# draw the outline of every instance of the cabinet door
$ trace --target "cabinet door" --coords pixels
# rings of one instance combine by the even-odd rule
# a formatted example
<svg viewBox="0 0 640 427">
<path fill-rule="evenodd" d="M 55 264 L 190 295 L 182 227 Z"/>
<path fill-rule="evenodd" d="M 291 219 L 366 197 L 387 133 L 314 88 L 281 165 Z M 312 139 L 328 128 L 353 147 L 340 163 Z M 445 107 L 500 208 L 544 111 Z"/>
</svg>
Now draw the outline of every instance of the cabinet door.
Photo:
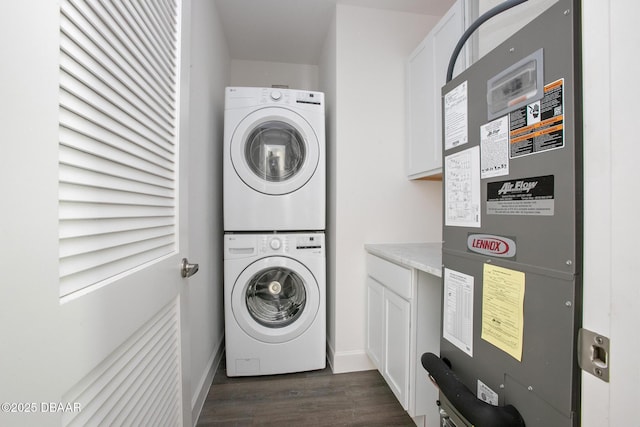
<svg viewBox="0 0 640 427">
<path fill-rule="evenodd" d="M 384 340 L 383 375 L 391 389 L 405 410 L 408 409 L 410 346 L 410 302 L 385 288 L 383 295 L 384 305 Z"/>
<path fill-rule="evenodd" d="M 442 171 L 442 130 L 441 89 L 445 83 L 448 64 L 451 54 L 464 30 L 464 0 L 458 0 L 408 58 L 406 74 L 406 172 L 410 179 L 438 176 Z M 463 53 L 457 59 L 454 76 L 465 68 L 465 57 Z"/>
<path fill-rule="evenodd" d="M 367 277 L 367 323 L 366 350 L 369 357 L 379 371 L 382 372 L 382 365 L 384 330 L 383 328 L 384 320 L 383 286 L 371 277 Z"/>
<path fill-rule="evenodd" d="M 441 167 L 440 155 L 433 140 L 434 135 L 433 131 L 435 112 L 435 74 L 433 58 L 434 54 L 433 35 L 429 34 L 408 59 L 406 71 L 406 147 L 405 152 L 406 172 L 410 178 L 423 176 L 427 172 Z"/>
<path fill-rule="evenodd" d="M 450 59 L 457 43 L 464 32 L 464 0 L 458 0 L 436 26 L 433 31 L 434 55 L 433 53 L 435 89 L 434 90 L 436 95 L 433 99 L 435 112 L 433 137 L 437 144 L 437 149 L 438 168 L 442 165 L 441 157 L 442 153 L 442 100 L 441 89 L 446 83 L 446 75 Z M 466 61 L 464 48 L 460 53 L 456 61 L 453 74 L 454 77 L 465 69 Z"/>
</svg>

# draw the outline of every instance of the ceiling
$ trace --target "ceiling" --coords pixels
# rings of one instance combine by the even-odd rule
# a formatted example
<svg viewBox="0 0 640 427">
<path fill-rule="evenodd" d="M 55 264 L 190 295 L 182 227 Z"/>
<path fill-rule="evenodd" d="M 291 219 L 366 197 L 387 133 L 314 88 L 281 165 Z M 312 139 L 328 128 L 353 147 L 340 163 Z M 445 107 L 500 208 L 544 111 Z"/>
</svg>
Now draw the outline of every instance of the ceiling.
<svg viewBox="0 0 640 427">
<path fill-rule="evenodd" d="M 455 0 L 216 0 L 224 32 L 232 59 L 291 63 L 300 64 L 317 64 L 328 29 L 333 17 L 336 3 L 356 6 L 430 15 L 442 16 Z"/>
</svg>

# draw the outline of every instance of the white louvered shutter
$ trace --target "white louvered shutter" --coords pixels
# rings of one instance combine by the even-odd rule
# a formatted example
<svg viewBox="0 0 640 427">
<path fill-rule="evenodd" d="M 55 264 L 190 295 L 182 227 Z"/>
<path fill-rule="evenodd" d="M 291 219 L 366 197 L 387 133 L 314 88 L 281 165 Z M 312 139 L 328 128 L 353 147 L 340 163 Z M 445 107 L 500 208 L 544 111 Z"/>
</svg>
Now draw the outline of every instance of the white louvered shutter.
<svg viewBox="0 0 640 427">
<path fill-rule="evenodd" d="M 110 279 L 176 251 L 177 246 L 177 68 L 177 3 L 171 0 L 62 0 L 61 5 L 60 62 L 59 187 L 60 295 L 64 296 L 96 284 L 103 284 Z"/>
</svg>

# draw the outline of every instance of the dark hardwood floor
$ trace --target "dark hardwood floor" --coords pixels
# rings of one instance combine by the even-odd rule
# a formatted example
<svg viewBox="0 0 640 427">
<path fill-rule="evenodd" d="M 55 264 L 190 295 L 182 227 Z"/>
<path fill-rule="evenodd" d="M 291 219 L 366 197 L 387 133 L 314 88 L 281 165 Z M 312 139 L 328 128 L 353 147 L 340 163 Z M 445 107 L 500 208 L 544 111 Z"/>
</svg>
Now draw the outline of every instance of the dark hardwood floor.
<svg viewBox="0 0 640 427">
<path fill-rule="evenodd" d="M 401 406 L 377 370 L 333 375 L 329 368 L 322 370 L 302 373 L 255 377 L 241 377 L 227 378 L 223 361 L 215 376 L 197 424 L 198 427 L 215 426 L 303 426 L 307 427 L 326 426 L 416 426 Z"/>
</svg>

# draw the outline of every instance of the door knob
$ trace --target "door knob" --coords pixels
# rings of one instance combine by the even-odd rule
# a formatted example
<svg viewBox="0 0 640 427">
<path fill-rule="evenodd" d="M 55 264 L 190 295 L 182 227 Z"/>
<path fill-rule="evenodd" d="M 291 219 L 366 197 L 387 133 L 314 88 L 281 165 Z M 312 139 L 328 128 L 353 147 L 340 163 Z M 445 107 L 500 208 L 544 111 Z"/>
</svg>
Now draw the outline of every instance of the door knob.
<svg viewBox="0 0 640 427">
<path fill-rule="evenodd" d="M 183 278 L 187 278 L 193 276 L 199 270 L 199 266 L 197 263 L 191 264 L 189 263 L 187 258 L 183 258 L 181 264 L 181 275 Z"/>
</svg>

